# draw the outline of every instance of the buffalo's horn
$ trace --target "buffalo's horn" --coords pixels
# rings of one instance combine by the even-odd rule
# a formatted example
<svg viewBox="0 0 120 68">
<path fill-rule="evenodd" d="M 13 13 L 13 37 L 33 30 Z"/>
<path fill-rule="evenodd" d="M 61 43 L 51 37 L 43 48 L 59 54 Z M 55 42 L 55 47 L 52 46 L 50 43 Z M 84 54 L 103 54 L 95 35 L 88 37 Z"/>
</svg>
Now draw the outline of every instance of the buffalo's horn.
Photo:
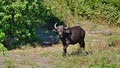
<svg viewBox="0 0 120 68">
<path fill-rule="evenodd" d="M 55 29 L 57 29 L 57 25 L 56 27 L 57 23 L 55 23 L 54 26 Z"/>
</svg>

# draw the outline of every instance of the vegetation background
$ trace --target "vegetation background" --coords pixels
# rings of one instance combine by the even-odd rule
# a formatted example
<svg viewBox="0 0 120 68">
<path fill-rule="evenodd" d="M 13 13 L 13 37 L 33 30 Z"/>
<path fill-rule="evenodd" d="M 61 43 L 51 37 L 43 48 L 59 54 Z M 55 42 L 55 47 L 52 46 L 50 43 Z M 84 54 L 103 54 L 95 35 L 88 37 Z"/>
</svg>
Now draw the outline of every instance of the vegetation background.
<svg viewBox="0 0 120 68">
<path fill-rule="evenodd" d="M 81 21 L 90 21 L 84 25 L 88 25 L 90 24 L 93 30 L 96 26 L 97 25 L 92 26 L 90 22 L 93 22 L 94 24 L 98 23 L 97 24 L 109 25 L 109 27 L 120 27 L 120 1 L 118 0 L 0 0 L 0 50 L 4 56 L 6 54 L 7 50 L 10 50 L 16 48 L 20 48 L 20 47 L 29 43 L 32 44 L 40 42 L 40 38 L 39 40 L 36 36 L 36 31 L 40 26 L 44 26 L 46 24 L 50 24 L 44 27 L 52 29 L 55 22 L 59 22 L 70 25 L 71 26 L 77 23 L 85 24 L 80 22 Z M 120 36 L 117 34 L 118 35 L 114 35 L 108 38 L 109 41 L 112 42 L 117 40 L 118 42 Z M 109 39 L 113 39 L 114 40 L 109 40 Z M 91 66 L 93 65 L 92 63 Z M 114 68 L 114 65 L 113 66 Z"/>
</svg>

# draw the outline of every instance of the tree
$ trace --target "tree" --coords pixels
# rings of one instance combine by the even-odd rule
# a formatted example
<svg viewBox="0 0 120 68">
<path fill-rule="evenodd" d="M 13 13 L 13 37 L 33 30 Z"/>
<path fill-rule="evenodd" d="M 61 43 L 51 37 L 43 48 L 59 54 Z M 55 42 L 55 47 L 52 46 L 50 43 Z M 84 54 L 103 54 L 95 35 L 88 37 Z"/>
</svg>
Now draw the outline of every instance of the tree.
<svg viewBox="0 0 120 68">
<path fill-rule="evenodd" d="M 0 42 L 4 44 L 4 46 L 8 48 L 9 49 L 18 47 L 17 44 L 21 44 L 24 43 L 22 44 L 29 42 L 33 42 L 37 40 L 36 36 L 35 35 L 36 30 L 39 25 L 45 23 L 44 21 L 47 15 L 46 9 L 45 11 L 43 4 L 42 6 L 42 1 L 32 0 L 2 0 L 0 3 L 0 25 L 1 33 L 4 33 L 5 35 L 4 40 Z"/>
</svg>

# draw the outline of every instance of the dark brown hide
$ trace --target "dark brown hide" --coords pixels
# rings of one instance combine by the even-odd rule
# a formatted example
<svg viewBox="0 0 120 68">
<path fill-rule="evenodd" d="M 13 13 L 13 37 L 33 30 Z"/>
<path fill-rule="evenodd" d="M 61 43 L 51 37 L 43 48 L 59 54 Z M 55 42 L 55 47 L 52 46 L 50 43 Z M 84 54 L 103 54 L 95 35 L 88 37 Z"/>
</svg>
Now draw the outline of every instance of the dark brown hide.
<svg viewBox="0 0 120 68">
<path fill-rule="evenodd" d="M 81 48 L 85 49 L 83 48 L 85 48 L 85 44 L 84 40 L 85 36 L 85 30 L 83 29 L 79 26 L 70 27 L 69 26 L 66 30 L 64 26 L 60 25 L 61 26 L 57 26 L 55 29 L 55 33 L 56 31 L 58 33 L 63 44 L 63 56 L 65 56 L 67 52 L 67 48 L 69 44 L 74 44 L 79 43 Z"/>
</svg>

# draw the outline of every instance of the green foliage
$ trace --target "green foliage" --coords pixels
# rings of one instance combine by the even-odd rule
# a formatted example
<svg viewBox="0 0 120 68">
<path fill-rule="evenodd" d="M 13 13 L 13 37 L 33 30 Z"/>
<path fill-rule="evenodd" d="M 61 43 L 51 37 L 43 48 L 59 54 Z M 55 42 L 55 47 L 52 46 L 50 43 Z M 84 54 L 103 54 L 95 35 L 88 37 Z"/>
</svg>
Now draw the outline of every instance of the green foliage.
<svg viewBox="0 0 120 68">
<path fill-rule="evenodd" d="M 0 52 L 3 53 L 1 54 L 5 56 L 7 52 L 7 48 L 4 47 L 2 43 L 0 43 Z"/>
<path fill-rule="evenodd" d="M 42 1 L 32 0 L 29 1 L 29 0 L 2 0 L 0 3 L 1 8 L 0 13 L 0 26 L 2 27 L 0 27 L 3 32 L 5 35 L 5 39 L 3 41 L 6 47 L 9 49 L 17 47 L 17 43 L 18 44 L 24 43 L 22 44 L 29 42 L 33 42 L 37 40 L 38 40 L 36 36 L 35 37 L 36 30 L 39 26 L 39 24 L 43 24 L 45 20 L 47 17 L 46 9 L 45 11 L 43 4 L 42 6 Z"/>
<path fill-rule="evenodd" d="M 0 42 L 2 42 L 4 40 L 5 36 L 5 35 L 1 30 L 0 33 Z"/>
<path fill-rule="evenodd" d="M 106 64 L 100 64 L 99 63 L 98 68 L 116 68 L 115 65 L 115 64 L 108 65 Z"/>
<path fill-rule="evenodd" d="M 118 12 L 118 8 L 110 4 L 104 4 L 100 3 L 100 4 L 95 6 L 95 11 L 97 12 L 94 12 L 94 17 L 99 18 L 97 19 L 101 18 L 102 20 L 106 20 L 108 22 L 105 22 L 105 23 L 113 25 L 119 25 L 119 20 L 120 16 Z M 99 7 L 99 8 L 98 9 L 98 7 Z"/>
<path fill-rule="evenodd" d="M 63 0 L 59 1 L 59 0 L 58 1 L 54 0 L 44 0 L 44 4 L 47 8 L 49 8 L 47 7 L 52 8 L 51 13 L 52 14 L 59 18 L 60 19 L 65 22 L 72 22 L 70 21 L 74 22 L 72 23 L 77 22 L 73 20 L 80 20 L 84 18 L 84 19 L 88 19 L 94 21 L 94 22 L 105 23 L 112 25 L 120 26 L 120 4 L 119 6 L 120 1 L 118 0 L 76 0 L 78 1 L 74 0 Z"/>
<path fill-rule="evenodd" d="M 5 38 L 5 34 L 0 30 L 0 51 L 5 57 L 6 51 L 7 53 L 7 50 L 1 42 L 3 42 L 4 38 Z"/>
<path fill-rule="evenodd" d="M 86 19 L 93 20 L 91 21 L 102 23 L 106 23 L 112 25 L 120 26 L 120 1 L 118 0 L 76 0 L 39 0 L 41 1 L 37 0 L 1 0 L 0 3 L 0 42 L 6 47 L 9 49 L 18 47 L 17 45 L 21 44 L 30 43 L 37 41 L 38 41 L 38 39 L 35 34 L 36 33 L 36 29 L 41 25 L 45 23 L 50 21 L 50 26 L 52 26 L 53 23 L 51 23 L 53 21 L 49 20 L 50 18 L 51 17 L 56 17 L 62 21 L 68 24 L 70 24 L 75 23 L 80 21 L 78 20 Z"/>
</svg>

